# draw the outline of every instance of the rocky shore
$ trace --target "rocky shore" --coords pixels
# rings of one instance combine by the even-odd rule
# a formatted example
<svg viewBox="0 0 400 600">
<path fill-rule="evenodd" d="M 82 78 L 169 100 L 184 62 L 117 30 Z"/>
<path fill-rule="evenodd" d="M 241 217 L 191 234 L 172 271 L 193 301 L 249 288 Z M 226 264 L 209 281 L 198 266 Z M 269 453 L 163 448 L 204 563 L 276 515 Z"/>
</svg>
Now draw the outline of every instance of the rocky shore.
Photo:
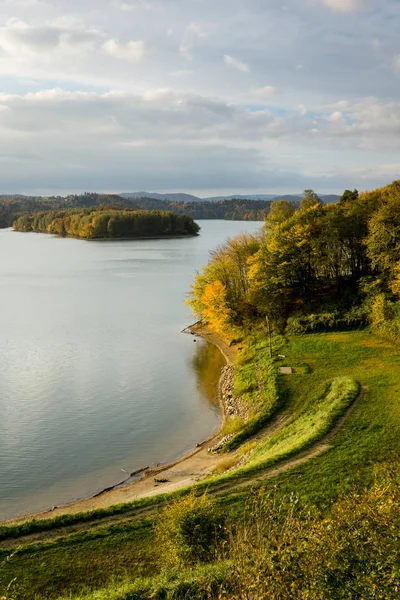
<svg viewBox="0 0 400 600">
<path fill-rule="evenodd" d="M 219 386 L 220 401 L 225 419 L 232 417 L 238 417 L 245 418 L 246 416 L 242 401 L 234 395 L 234 389 L 235 369 L 233 365 L 226 365 L 222 370 Z"/>
</svg>

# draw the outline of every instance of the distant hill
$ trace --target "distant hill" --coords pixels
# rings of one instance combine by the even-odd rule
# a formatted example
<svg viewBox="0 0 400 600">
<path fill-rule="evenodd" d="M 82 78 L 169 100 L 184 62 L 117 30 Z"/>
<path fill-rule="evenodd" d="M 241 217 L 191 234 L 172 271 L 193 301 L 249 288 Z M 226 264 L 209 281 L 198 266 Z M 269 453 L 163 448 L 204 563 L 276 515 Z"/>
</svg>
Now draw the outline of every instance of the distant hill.
<svg viewBox="0 0 400 600">
<path fill-rule="evenodd" d="M 122 193 L 118 195 L 124 198 L 138 198 L 142 199 L 145 198 L 149 198 L 158 200 L 162 200 L 170 202 L 198 202 L 202 200 L 202 199 L 193 195 L 188 194 L 184 193 L 169 193 L 165 194 L 155 193 L 151 193 L 144 191 L 138 191 L 140 192 L 126 193 Z"/>
<path fill-rule="evenodd" d="M 338 195 L 330 194 L 332 195 L 322 195 L 320 196 L 324 203 L 326 204 L 335 203 L 339 201 L 340 196 Z"/>
<path fill-rule="evenodd" d="M 190 194 L 182 193 L 164 193 L 166 194 L 143 191 L 138 191 L 140 192 L 125 193 L 119 194 L 120 197 L 128 199 L 139 199 L 150 198 L 156 200 L 161 200 L 171 202 L 212 202 L 226 200 L 254 200 L 271 201 L 279 199 L 284 199 L 293 202 L 300 202 L 303 196 L 303 193 L 295 194 L 249 194 L 245 195 L 241 194 L 225 195 L 201 198 Z M 331 194 L 327 195 L 320 194 L 321 199 L 327 204 L 337 202 L 340 196 Z"/>
<path fill-rule="evenodd" d="M 250 194 L 246 195 L 234 194 L 235 195 L 220 196 L 212 197 L 208 197 L 201 199 L 204 201 L 210 201 L 233 200 L 247 199 L 250 200 L 261 200 L 266 201 L 275 199 L 277 197 L 276 194 Z"/>
<path fill-rule="evenodd" d="M 240 199 L 272 201 L 283 199 L 293 202 L 300 202 L 303 197 L 302 193 L 297 194 L 257 194 L 239 195 L 239 194 L 227 196 L 220 196 L 203 198 L 203 201 L 216 201 L 225 200 Z M 340 196 L 331 194 L 327 195 L 319 194 L 320 198 L 322 199 L 325 204 L 338 202 Z"/>
<path fill-rule="evenodd" d="M 290 202 L 299 203 L 300 203 L 303 197 L 303 194 L 299 194 L 293 195 L 284 194 L 282 195 L 275 195 L 272 199 L 272 201 L 281 200 L 286 200 Z"/>
</svg>

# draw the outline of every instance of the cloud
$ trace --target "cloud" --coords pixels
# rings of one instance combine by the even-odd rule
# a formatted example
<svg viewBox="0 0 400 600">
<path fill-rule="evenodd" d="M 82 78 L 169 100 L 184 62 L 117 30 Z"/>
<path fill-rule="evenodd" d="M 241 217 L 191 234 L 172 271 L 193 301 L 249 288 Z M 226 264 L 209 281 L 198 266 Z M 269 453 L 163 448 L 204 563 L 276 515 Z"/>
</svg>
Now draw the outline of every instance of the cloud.
<svg viewBox="0 0 400 600">
<path fill-rule="evenodd" d="M 0 30 L 0 49 L 3 55 L 1 58 L 3 62 L 8 59 L 13 59 L 20 63 L 27 59 L 44 58 L 47 62 L 49 58 L 49 52 L 53 52 L 59 55 L 73 54 L 77 51 L 81 53 L 92 48 L 101 35 L 96 29 L 85 28 L 79 20 L 62 18 L 40 26 L 29 24 L 18 18 L 10 18 Z"/>
<path fill-rule="evenodd" d="M 335 11 L 344 12 L 351 12 L 360 9 L 360 0 L 318 0 L 329 8 Z"/>
<path fill-rule="evenodd" d="M 254 110 L 210 97 L 162 88 L 136 94 L 116 90 L 104 93 L 86 92 L 69 92 L 55 88 L 27 94 L 0 94 L 0 137 L 7 152 L 0 155 L 3 190 L 11 191 L 17 180 L 21 191 L 51 190 L 104 189 L 119 191 L 133 187 L 160 189 L 203 189 L 206 183 L 208 189 L 250 189 L 263 187 L 265 191 L 279 189 L 293 191 L 309 186 L 336 191 L 362 181 L 368 186 L 391 175 L 395 167 L 390 159 L 377 161 L 376 155 L 357 164 L 354 160 L 354 151 L 400 148 L 400 103 L 383 103 L 371 98 L 355 104 L 338 103 L 344 108 L 321 107 L 318 115 L 310 107 L 307 113 L 297 106 L 283 114 L 272 110 Z M 375 164 L 390 166 L 375 169 Z M 342 162 L 336 165 L 339 154 Z"/>
<path fill-rule="evenodd" d="M 177 78 L 183 78 L 191 75 L 195 72 L 193 70 L 187 69 L 179 69 L 181 70 L 173 71 L 169 74 Z"/>
<path fill-rule="evenodd" d="M 228 131 L 234 110 L 223 103 L 192 95 L 177 94 L 169 90 L 157 90 L 140 96 L 119 92 L 100 94 L 85 92 L 67 92 L 56 88 L 22 96 L 0 94 L 0 135 L 8 153 L 0 158 L 2 169 L 8 175 L 2 179 L 3 190 L 18 178 L 18 184 L 26 190 L 41 189 L 109 189 L 120 190 L 134 186 L 145 187 L 204 186 L 204 172 L 209 186 L 248 184 L 257 186 L 265 176 L 263 158 L 256 149 L 240 148 L 224 143 L 229 138 Z M 27 146 L 35 149 L 28 161 L 24 153 Z M 21 163 L 25 167 L 21 176 Z"/>
<path fill-rule="evenodd" d="M 350 144 L 356 147 L 365 144 L 400 147 L 400 103 L 380 103 L 373 99 L 367 99 L 342 110 L 328 110 L 318 116 L 297 107 L 283 115 L 267 109 L 254 111 L 243 106 L 195 94 L 177 92 L 167 88 L 154 89 L 139 95 L 120 91 L 112 91 L 105 93 L 79 92 L 67 92 L 57 88 L 21 95 L 0 94 L 0 133 L 2 140 L 11 139 L 13 133 L 17 132 L 25 147 L 28 138 L 35 132 L 36 139 L 33 146 L 38 147 L 46 140 L 51 143 L 55 128 L 66 147 L 69 139 L 75 144 L 76 139 L 92 139 L 94 146 L 101 138 L 105 144 L 111 140 L 114 146 L 125 145 L 147 146 L 172 143 L 189 144 L 202 143 L 208 146 L 230 144 L 247 145 L 251 148 L 264 147 L 264 143 L 279 140 L 291 142 L 301 139 L 306 143 L 312 133 L 318 130 L 319 139 L 338 145 Z"/>
<path fill-rule="evenodd" d="M 193 160 L 202 165 L 204 182 L 210 173 L 216 186 L 239 180 L 229 162 L 240 172 L 240 159 L 244 165 L 244 185 L 277 184 L 286 173 L 295 188 L 312 187 L 313 173 L 341 183 L 348 172 L 355 188 L 362 168 L 374 170 L 374 165 L 392 165 L 394 152 L 400 152 L 400 114 L 397 71 L 400 67 L 397 24 L 400 9 L 396 0 L 381 0 L 377 10 L 363 10 L 373 5 L 370 0 L 285 0 L 286 10 L 277 2 L 231 0 L 188 2 L 181 0 L 56 0 L 1 0 L 0 37 L 0 135 L 2 142 L 1 169 L 17 188 L 21 172 L 27 182 L 47 180 L 51 169 L 66 181 L 67 175 L 92 187 L 98 177 L 111 182 L 130 175 L 128 164 L 136 164 L 135 177 L 156 177 L 161 165 L 163 174 L 159 184 L 195 188 L 189 177 L 199 180 L 198 167 L 185 164 Z M 29 167 L 25 148 L 35 149 L 37 173 Z M 82 146 L 76 156 L 77 139 Z"/>
<path fill-rule="evenodd" d="M 187 59 L 189 60 L 193 59 L 193 54 L 192 50 L 197 40 L 206 38 L 208 34 L 203 23 L 193 22 L 186 27 L 179 49 L 180 53 Z"/>
<path fill-rule="evenodd" d="M 21 7 L 25 8 L 33 6 L 37 6 L 43 4 L 43 0 L 5 0 L 5 4 L 15 7 Z"/>
<path fill-rule="evenodd" d="M 143 41 L 130 41 L 125 44 L 121 44 L 113 39 L 108 39 L 103 45 L 103 50 L 107 53 L 114 58 L 121 60 L 136 61 L 140 61 L 144 57 L 145 51 L 145 46 Z"/>
<path fill-rule="evenodd" d="M 249 66 L 245 63 L 231 56 L 232 55 L 225 54 L 224 57 L 225 64 L 236 69 L 245 73 L 250 71 Z"/>
<path fill-rule="evenodd" d="M 277 88 L 273 86 L 264 86 L 257 88 L 253 89 L 253 92 L 256 97 L 263 100 L 268 99 L 272 96 L 276 95 L 278 92 Z"/>
<path fill-rule="evenodd" d="M 151 10 L 153 8 L 153 4 L 151 2 L 144 0 L 137 0 L 133 2 L 129 2 L 122 0 L 117 2 L 116 1 L 117 6 L 123 11 L 147 10 Z"/>
<path fill-rule="evenodd" d="M 371 43 L 374 50 L 376 51 L 380 50 L 381 46 L 381 42 L 378 38 L 374 38 Z"/>
<path fill-rule="evenodd" d="M 306 105 L 302 104 L 299 104 L 298 107 L 299 112 L 301 116 L 305 116 L 307 113 L 307 109 Z"/>
<path fill-rule="evenodd" d="M 332 122 L 343 122 L 343 116 L 342 112 L 338 111 L 335 111 L 329 115 L 328 120 Z"/>
</svg>

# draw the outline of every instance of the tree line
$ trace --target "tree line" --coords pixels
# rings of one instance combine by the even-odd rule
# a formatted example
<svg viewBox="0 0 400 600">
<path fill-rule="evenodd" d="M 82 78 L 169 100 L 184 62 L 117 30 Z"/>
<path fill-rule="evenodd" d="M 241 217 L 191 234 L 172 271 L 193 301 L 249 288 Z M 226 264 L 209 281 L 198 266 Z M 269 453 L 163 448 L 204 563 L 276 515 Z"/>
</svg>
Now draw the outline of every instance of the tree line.
<svg viewBox="0 0 400 600">
<path fill-rule="evenodd" d="M 84 193 L 79 195 L 71 195 L 64 197 L 33 197 L 11 196 L 0 196 L 0 228 L 10 227 L 16 219 L 26 214 L 30 215 L 47 210 L 64 210 L 74 208 L 86 208 L 104 206 L 122 209 L 149 210 L 163 211 L 168 210 L 178 214 L 190 216 L 194 219 L 214 219 L 262 221 L 267 215 L 270 209 L 271 201 L 241 199 L 197 202 L 184 202 L 168 201 L 149 198 L 129 199 L 113 194 Z"/>
<path fill-rule="evenodd" d="M 176 214 L 171 211 L 147 211 L 126 209 L 122 210 L 104 207 L 94 209 L 90 208 L 84 209 L 55 210 L 20 216 L 14 223 L 14 230 L 22 232 L 35 231 L 87 239 L 135 237 L 157 236 L 196 235 L 200 229 L 190 216 Z"/>
<path fill-rule="evenodd" d="M 312 190 L 307 190 L 298 210 L 286 200 L 273 202 L 263 228 L 257 235 L 240 235 L 212 252 L 209 264 L 196 277 L 190 293 L 189 302 L 194 312 L 210 322 L 219 332 L 236 325 L 253 324 L 268 317 L 277 329 L 298 332 L 360 326 L 370 323 L 388 335 L 398 336 L 400 330 L 400 179 L 385 187 L 359 194 L 356 190 L 346 190 L 337 204 L 324 205 Z"/>
</svg>

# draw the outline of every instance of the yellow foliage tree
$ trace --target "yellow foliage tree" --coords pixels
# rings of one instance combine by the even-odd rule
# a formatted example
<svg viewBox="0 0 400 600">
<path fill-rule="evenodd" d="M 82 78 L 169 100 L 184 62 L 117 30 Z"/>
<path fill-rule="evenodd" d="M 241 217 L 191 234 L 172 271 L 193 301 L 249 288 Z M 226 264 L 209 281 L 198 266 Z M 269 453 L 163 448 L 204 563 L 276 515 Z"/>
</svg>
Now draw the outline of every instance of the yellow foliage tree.
<svg viewBox="0 0 400 600">
<path fill-rule="evenodd" d="M 201 300 L 203 308 L 202 314 L 216 331 L 223 334 L 231 324 L 232 314 L 232 310 L 228 307 L 227 300 L 227 290 L 220 280 L 217 280 L 213 282 L 206 284 L 203 295 Z"/>
</svg>

